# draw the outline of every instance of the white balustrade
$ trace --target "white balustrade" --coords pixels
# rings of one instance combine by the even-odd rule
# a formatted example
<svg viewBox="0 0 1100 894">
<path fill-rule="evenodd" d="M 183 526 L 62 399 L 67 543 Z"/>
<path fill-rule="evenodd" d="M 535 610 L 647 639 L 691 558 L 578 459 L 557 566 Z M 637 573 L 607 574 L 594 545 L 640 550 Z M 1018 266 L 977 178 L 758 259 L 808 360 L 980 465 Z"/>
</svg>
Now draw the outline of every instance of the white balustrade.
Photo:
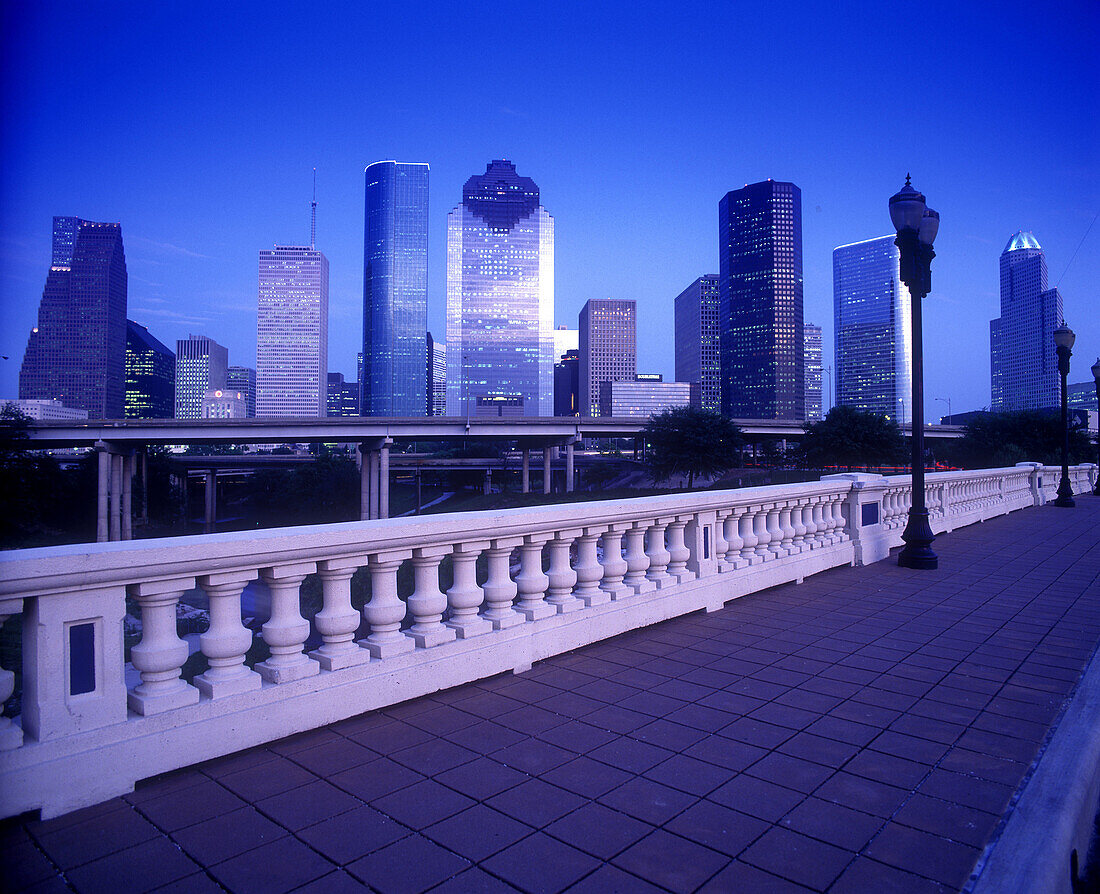
<svg viewBox="0 0 1100 894">
<path fill-rule="evenodd" d="M 515 547 L 522 543 L 522 538 L 501 538 L 492 540 L 490 548 L 486 551 L 488 574 L 483 589 L 485 595 L 483 617 L 490 622 L 495 630 L 505 629 L 524 623 L 525 617 L 514 609 L 513 602 L 519 590 L 510 575 L 510 558 Z"/>
<path fill-rule="evenodd" d="M 573 542 L 579 532 L 570 530 L 556 531 L 547 548 L 549 556 L 547 603 L 554 607 L 556 613 L 563 614 L 584 608 L 584 602 L 573 593 L 577 580 L 577 575 L 570 563 L 570 554 Z"/>
<path fill-rule="evenodd" d="M 779 526 L 781 534 L 780 548 L 784 554 L 789 555 L 796 554 L 802 550 L 794 546 L 795 531 L 791 517 L 791 506 L 789 503 L 782 506 L 779 513 Z"/>
<path fill-rule="evenodd" d="M 646 536 L 646 552 L 649 559 L 649 567 L 645 577 L 659 589 L 669 586 L 673 581 L 666 570 L 670 560 L 670 553 L 666 546 L 666 535 L 667 523 L 658 519 L 650 523 Z"/>
<path fill-rule="evenodd" d="M 624 534 L 624 557 L 628 566 L 622 582 L 628 586 L 638 595 L 651 592 L 655 589 L 654 583 L 646 578 L 650 565 L 650 560 L 645 549 L 645 541 L 648 524 L 635 522 Z"/>
<path fill-rule="evenodd" d="M 600 527 L 586 527 L 576 539 L 577 559 L 574 568 L 577 580 L 573 595 L 582 601 L 586 607 L 605 604 L 611 601 L 611 595 L 600 589 L 599 584 L 603 576 L 603 568 L 599 561 L 597 545 L 604 529 Z"/>
<path fill-rule="evenodd" d="M 210 623 L 208 629 L 199 636 L 200 648 L 209 665 L 207 670 L 193 679 L 194 686 L 207 698 L 220 698 L 262 688 L 262 677 L 244 664 L 246 655 L 253 642 L 253 633 L 242 624 L 241 598 L 243 590 L 256 576 L 256 571 L 247 571 L 217 573 L 200 576 L 197 581 L 208 597 Z"/>
<path fill-rule="evenodd" d="M 21 728 L 13 723 L 11 719 L 0 714 L 0 751 L 10 750 L 20 747 L 23 742 L 23 733 Z M 12 670 L 0 667 L 0 713 L 14 692 L 15 675 Z M 11 617 L 22 612 L 22 600 L 18 598 L 0 600 L 0 628 Z"/>
<path fill-rule="evenodd" d="M 451 550 L 453 582 L 447 592 L 448 618 L 444 623 L 455 631 L 458 639 L 466 639 L 489 632 L 493 629 L 492 623 L 479 615 L 479 610 L 484 598 L 483 590 L 476 582 L 476 564 L 481 552 L 489 546 L 489 541 L 479 542 L 456 543 Z"/>
<path fill-rule="evenodd" d="M 413 650 L 415 646 L 414 640 L 404 635 L 400 626 L 407 612 L 407 606 L 398 596 L 397 571 L 409 554 L 402 552 L 371 553 L 367 565 L 371 580 L 371 598 L 362 609 L 363 616 L 370 626 L 370 632 L 362 643 L 374 658 L 383 659 L 391 658 Z"/>
<path fill-rule="evenodd" d="M 691 553 L 685 543 L 684 535 L 685 529 L 690 520 L 690 516 L 679 516 L 670 521 L 668 528 L 667 542 L 669 561 L 666 570 L 667 574 L 676 583 L 681 583 L 694 577 L 693 573 L 687 569 L 687 564 Z"/>
<path fill-rule="evenodd" d="M 613 601 L 634 594 L 634 589 L 624 584 L 624 578 L 629 566 L 622 555 L 622 544 L 625 525 L 612 525 L 602 536 L 601 540 L 603 560 L 602 562 L 603 574 L 599 587 L 610 596 Z"/>
<path fill-rule="evenodd" d="M 407 601 L 408 610 L 412 617 L 412 624 L 405 634 L 421 648 L 427 648 L 455 640 L 457 635 L 453 628 L 444 625 L 442 619 L 448 603 L 439 586 L 439 570 L 441 559 L 448 551 L 444 546 L 414 549 L 411 561 L 414 575 L 414 591 Z"/>
<path fill-rule="evenodd" d="M 308 654 L 327 672 L 366 663 L 370 660 L 370 652 L 357 644 L 354 639 L 362 621 L 362 616 L 351 604 L 351 581 L 357 571 L 369 561 L 367 555 L 341 560 L 328 560 L 318 563 L 318 575 L 322 584 L 323 608 L 314 617 L 314 624 L 322 639 L 322 645 Z"/>
<path fill-rule="evenodd" d="M 520 570 L 515 579 L 518 597 L 514 608 L 528 621 L 533 621 L 558 614 L 555 606 L 546 601 L 546 592 L 549 586 L 549 576 L 543 571 L 542 564 L 543 547 L 553 536 L 548 534 L 527 535 L 519 548 L 520 556 Z"/>
<path fill-rule="evenodd" d="M 268 682 L 280 684 L 315 675 L 320 671 L 319 663 L 305 654 L 303 650 L 310 631 L 310 623 L 301 616 L 300 585 L 316 568 L 315 563 L 297 563 L 292 565 L 272 566 L 261 570 L 260 577 L 271 592 L 271 618 L 261 627 L 264 640 L 271 652 L 270 658 L 256 665 L 255 669 Z"/>
<path fill-rule="evenodd" d="M 141 611 L 142 639 L 131 651 L 131 661 L 141 675 L 141 682 L 129 693 L 128 702 L 130 708 L 139 714 L 149 715 L 196 703 L 199 699 L 200 691 L 180 678 L 182 666 L 189 656 L 188 644 L 179 638 L 177 631 L 177 606 L 181 595 L 195 586 L 195 578 L 155 580 L 130 586 L 130 593 L 137 600 Z"/>
<path fill-rule="evenodd" d="M 739 535 L 743 544 L 740 552 L 742 558 L 747 565 L 757 564 L 761 559 L 755 548 L 759 545 L 759 538 L 756 532 L 756 519 L 759 512 L 759 507 L 746 507 L 738 522 Z"/>
</svg>

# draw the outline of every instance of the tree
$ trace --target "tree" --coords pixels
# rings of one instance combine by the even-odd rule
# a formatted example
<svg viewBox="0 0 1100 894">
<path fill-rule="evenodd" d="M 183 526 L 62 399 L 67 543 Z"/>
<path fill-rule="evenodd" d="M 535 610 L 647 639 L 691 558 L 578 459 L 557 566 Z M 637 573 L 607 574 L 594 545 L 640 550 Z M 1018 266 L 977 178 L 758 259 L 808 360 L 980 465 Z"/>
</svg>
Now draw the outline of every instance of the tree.
<svg viewBox="0 0 1100 894">
<path fill-rule="evenodd" d="M 1013 465 L 1018 462 L 1031 461 L 1052 465 L 1060 465 L 1062 440 L 1061 414 L 1059 409 L 1045 409 L 1008 412 L 987 412 L 974 417 L 966 424 L 964 437 L 951 445 L 950 452 L 960 465 L 971 468 L 993 468 Z M 1069 432 L 1070 463 L 1093 461 L 1093 451 L 1084 432 L 1078 429 Z"/>
<path fill-rule="evenodd" d="M 801 449 L 808 465 L 819 468 L 830 466 L 878 465 L 891 464 L 903 461 L 906 454 L 904 439 L 896 422 L 876 413 L 847 406 L 834 406 L 824 420 L 808 425 Z"/>
<path fill-rule="evenodd" d="M 642 433 L 649 447 L 646 463 L 654 480 L 664 480 L 675 474 L 687 474 L 689 488 L 693 487 L 695 475 L 711 476 L 726 470 L 736 462 L 743 438 L 739 428 L 731 421 L 719 413 L 690 407 L 673 407 L 651 417 Z"/>
</svg>

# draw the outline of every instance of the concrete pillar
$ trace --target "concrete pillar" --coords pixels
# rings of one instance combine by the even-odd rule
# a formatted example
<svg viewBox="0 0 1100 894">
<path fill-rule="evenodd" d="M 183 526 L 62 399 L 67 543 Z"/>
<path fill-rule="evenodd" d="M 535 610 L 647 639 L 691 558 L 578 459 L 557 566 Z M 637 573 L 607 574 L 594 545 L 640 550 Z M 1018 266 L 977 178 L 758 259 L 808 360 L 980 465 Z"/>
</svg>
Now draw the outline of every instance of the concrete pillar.
<svg viewBox="0 0 1100 894">
<path fill-rule="evenodd" d="M 105 445 L 97 444 L 96 449 L 98 453 L 97 498 L 97 513 L 96 538 L 97 542 L 106 542 L 109 536 L 108 513 L 108 496 L 110 484 L 111 468 L 111 457 L 107 450 Z"/>
<path fill-rule="evenodd" d="M 389 459 L 389 444 L 393 442 L 388 440 L 383 444 L 379 452 L 379 508 L 378 517 L 384 519 L 389 517 L 389 488 L 390 484 Z"/>
<path fill-rule="evenodd" d="M 485 471 L 483 483 L 483 494 L 486 495 L 490 494 L 492 490 L 491 475 L 491 469 L 487 467 Z"/>
<path fill-rule="evenodd" d="M 568 442 L 566 446 L 565 475 L 565 489 L 568 494 L 574 491 L 574 446 L 573 442 Z"/>
<path fill-rule="evenodd" d="M 147 525 L 149 521 L 148 506 L 148 455 L 147 450 L 143 448 L 140 452 L 139 457 L 140 469 L 142 484 L 140 514 L 140 520 L 143 525 Z"/>
<path fill-rule="evenodd" d="M 122 477 L 121 524 L 121 539 L 127 541 L 132 540 L 132 485 L 134 474 L 134 468 L 135 458 L 133 452 L 122 457 L 123 472 Z"/>
<path fill-rule="evenodd" d="M 215 525 L 217 512 L 216 503 L 216 471 L 212 469 L 205 470 L 205 506 L 204 533 L 213 533 Z"/>
<path fill-rule="evenodd" d="M 521 449 L 522 461 L 522 493 L 529 493 L 530 486 L 529 471 L 530 473 L 529 451 L 526 447 Z"/>
<path fill-rule="evenodd" d="M 370 482 L 368 454 L 368 448 L 364 443 L 358 446 L 359 457 L 360 477 L 360 520 L 366 520 L 370 518 Z"/>
<path fill-rule="evenodd" d="M 371 519 L 378 519 L 379 514 L 378 474 L 379 466 L 379 455 L 377 450 L 371 449 L 368 453 L 368 475 L 370 483 L 369 502 L 369 512 L 368 517 Z"/>
<path fill-rule="evenodd" d="M 113 542 L 120 540 L 121 502 L 123 456 L 119 454 L 110 454 L 110 501 L 108 523 L 109 521 L 109 540 Z"/>
<path fill-rule="evenodd" d="M 543 494 L 551 494 L 551 447 L 548 445 L 543 447 Z"/>
</svg>

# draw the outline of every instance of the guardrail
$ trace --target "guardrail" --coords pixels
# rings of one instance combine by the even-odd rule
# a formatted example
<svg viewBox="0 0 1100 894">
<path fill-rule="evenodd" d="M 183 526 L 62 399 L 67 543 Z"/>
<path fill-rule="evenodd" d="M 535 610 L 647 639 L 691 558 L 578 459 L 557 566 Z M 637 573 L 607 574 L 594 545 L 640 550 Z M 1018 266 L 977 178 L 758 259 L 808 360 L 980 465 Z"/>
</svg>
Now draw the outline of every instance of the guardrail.
<svg viewBox="0 0 1100 894">
<path fill-rule="evenodd" d="M 716 610 L 732 599 L 841 565 L 878 561 L 900 542 L 911 493 L 909 478 L 845 473 L 809 483 L 508 510 L 17 551 L 0 554 L 0 619 L 22 613 L 22 716 L 0 721 L 0 817 L 40 808 L 44 819 L 130 791 L 135 781 L 509 669 L 520 673 L 534 662 L 626 631 L 700 609 Z M 929 474 L 926 492 L 933 530 L 937 533 L 1050 500 L 1059 470 L 1023 463 L 1016 468 Z M 209 625 L 197 640 L 207 668 L 188 681 L 181 674 L 191 649 L 180 637 L 176 610 L 181 596 L 198 586 L 209 601 Z M 270 591 L 270 612 L 259 633 L 270 657 L 248 664 L 255 634 L 243 624 L 242 592 L 258 578 Z M 129 653 L 135 682 L 128 689 L 123 630 L 128 598 L 140 615 L 141 639 Z M 301 586 L 313 574 L 320 580 L 321 608 L 310 621 L 302 615 Z M 362 568 L 369 577 L 370 598 L 358 611 L 352 604 L 352 577 Z M 1075 492 L 1088 492 L 1096 481 L 1096 466 L 1077 466 L 1071 473 Z M 0 699 L 11 698 L 15 676 L 0 670 Z M 452 581 L 444 593 L 440 584 L 443 565 Z M 412 583 L 402 596 L 398 579 Z"/>
</svg>

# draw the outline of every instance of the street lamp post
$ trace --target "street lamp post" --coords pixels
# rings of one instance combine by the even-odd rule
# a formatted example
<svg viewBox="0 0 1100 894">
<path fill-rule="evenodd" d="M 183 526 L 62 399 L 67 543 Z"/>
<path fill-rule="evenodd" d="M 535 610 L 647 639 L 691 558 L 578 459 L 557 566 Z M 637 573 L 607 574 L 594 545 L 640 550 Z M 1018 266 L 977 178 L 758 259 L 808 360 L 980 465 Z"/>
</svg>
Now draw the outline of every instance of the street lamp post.
<svg viewBox="0 0 1100 894">
<path fill-rule="evenodd" d="M 1063 321 L 1061 326 L 1054 331 L 1054 336 L 1060 377 L 1062 438 L 1061 459 L 1061 476 L 1054 505 L 1067 508 L 1075 506 L 1068 471 L 1068 452 L 1069 440 L 1068 417 L 1068 393 L 1067 380 L 1072 349 L 1075 339 L 1075 334 Z"/>
<path fill-rule="evenodd" d="M 897 232 L 896 244 L 900 252 L 900 278 L 909 288 L 911 300 L 913 363 L 912 378 L 912 498 L 906 527 L 902 537 L 906 544 L 897 558 L 899 566 L 917 569 L 937 569 L 938 558 L 931 548 L 934 536 L 931 530 L 925 500 L 922 320 L 921 303 L 931 287 L 930 265 L 935 255 L 932 246 L 938 230 L 939 214 L 927 207 L 925 197 L 912 187 L 908 174 L 904 187 L 889 200 L 890 217 Z"/>
<path fill-rule="evenodd" d="M 1098 414 L 1100 414 L 1100 357 L 1099 357 L 1091 368 L 1094 378 L 1096 388 L 1095 393 L 1098 403 Z M 1098 474 L 1097 481 L 1093 491 L 1093 495 L 1100 496 L 1100 474 Z M 1097 462 L 1100 467 L 1100 427 L 1098 427 L 1097 440 L 1098 455 Z"/>
</svg>

